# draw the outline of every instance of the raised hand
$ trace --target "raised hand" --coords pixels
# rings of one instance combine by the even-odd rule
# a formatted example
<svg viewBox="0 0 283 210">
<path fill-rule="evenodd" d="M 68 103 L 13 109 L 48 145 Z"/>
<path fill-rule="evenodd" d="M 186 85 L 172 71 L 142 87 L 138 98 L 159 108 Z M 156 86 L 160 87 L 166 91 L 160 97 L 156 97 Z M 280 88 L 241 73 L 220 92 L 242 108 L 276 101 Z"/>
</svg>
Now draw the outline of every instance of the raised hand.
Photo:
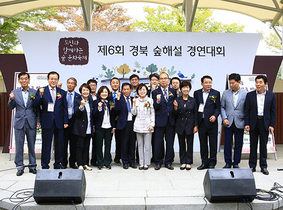
<svg viewBox="0 0 283 210">
<path fill-rule="evenodd" d="M 161 94 L 158 94 L 156 97 L 158 104 L 161 100 Z"/>
<path fill-rule="evenodd" d="M 118 92 L 117 95 L 117 100 L 120 100 L 121 94 L 121 92 Z"/>
<path fill-rule="evenodd" d="M 86 103 L 86 101 L 85 100 L 81 100 L 81 106 L 84 107 Z"/>
<path fill-rule="evenodd" d="M 39 90 L 40 96 L 41 98 L 44 92 L 44 88 L 40 88 Z"/>
<path fill-rule="evenodd" d="M 9 95 L 11 100 L 15 100 L 14 99 L 15 96 L 13 92 L 12 91 Z"/>
</svg>

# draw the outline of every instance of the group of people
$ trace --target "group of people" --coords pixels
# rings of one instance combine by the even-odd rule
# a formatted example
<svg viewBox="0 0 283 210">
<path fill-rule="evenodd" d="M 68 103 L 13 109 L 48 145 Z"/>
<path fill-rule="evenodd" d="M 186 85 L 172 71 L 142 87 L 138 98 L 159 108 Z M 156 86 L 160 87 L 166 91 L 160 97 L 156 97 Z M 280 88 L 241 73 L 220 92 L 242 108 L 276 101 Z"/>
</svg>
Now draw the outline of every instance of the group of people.
<svg viewBox="0 0 283 210">
<path fill-rule="evenodd" d="M 49 169 L 51 147 L 54 136 L 55 156 L 54 169 L 67 168 L 68 162 L 70 167 L 76 169 L 93 170 L 89 165 L 97 166 L 100 170 L 104 167 L 110 170 L 112 160 L 110 151 L 113 133 L 115 137 L 116 144 L 114 161 L 116 165 L 122 165 L 124 169 L 137 168 L 135 161 L 139 163 L 139 170 L 147 170 L 152 161 L 156 162 L 154 170 L 159 170 L 163 164 L 170 170 L 175 169 L 172 165 L 175 155 L 173 146 L 176 133 L 179 141 L 180 170 L 190 170 L 193 163 L 193 148 L 194 134 L 198 132 L 200 144 L 201 164 L 197 169 L 215 168 L 217 161 L 218 116 L 221 115 L 225 134 L 224 156 L 226 164 L 223 168 L 239 168 L 243 142 L 244 129 L 250 132 L 250 149 L 249 166 L 253 172 L 256 171 L 258 137 L 260 145 L 260 167 L 263 174 L 268 175 L 267 164 L 267 148 L 268 134 L 274 132 L 276 109 L 275 94 L 266 90 L 267 78 L 263 75 L 258 75 L 255 80 L 256 90 L 248 93 L 239 87 L 241 80 L 240 75 L 235 73 L 229 74 L 229 81 L 230 89 L 224 91 L 221 99 L 220 92 L 212 88 L 212 78 L 206 75 L 201 78 L 202 88 L 194 92 L 193 97 L 189 96 L 192 86 L 188 80 L 181 81 L 177 76 L 170 80 L 167 73 L 155 74 L 150 74 L 150 88 L 145 84 L 139 82 L 139 76 L 135 74 L 130 76 L 129 81 L 120 85 L 120 80 L 115 77 L 110 80 L 110 88 L 102 86 L 97 90 L 97 80 L 91 79 L 79 87 L 80 94 L 75 91 L 78 81 L 72 76 L 67 81 L 67 92 L 58 87 L 59 75 L 56 71 L 52 71 L 47 74 L 48 85 L 37 90 L 29 88 L 30 77 L 28 73 L 22 71 L 18 76 L 18 81 L 22 87 L 10 93 L 8 105 L 10 109 L 16 108 L 16 112 L 14 124 L 16 148 L 15 163 L 18 168 L 17 176 L 21 176 L 24 172 L 23 163 L 23 145 L 26 134 L 28 144 L 29 156 L 29 172 L 36 174 L 36 162 L 34 150 L 36 128 L 42 126 L 42 144 L 41 165 L 43 169 Z M 232 157 L 232 151 L 233 135 L 234 137 L 234 157 Z M 92 152 L 90 161 L 89 155 L 90 145 Z M 68 144 L 70 149 L 68 155 Z"/>
</svg>

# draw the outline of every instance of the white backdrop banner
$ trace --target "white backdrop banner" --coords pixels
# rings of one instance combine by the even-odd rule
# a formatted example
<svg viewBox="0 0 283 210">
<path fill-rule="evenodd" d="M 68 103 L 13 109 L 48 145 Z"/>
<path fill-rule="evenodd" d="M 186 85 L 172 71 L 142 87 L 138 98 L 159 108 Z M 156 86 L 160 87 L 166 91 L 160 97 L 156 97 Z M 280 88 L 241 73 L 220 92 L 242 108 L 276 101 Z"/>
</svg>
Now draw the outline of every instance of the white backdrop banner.
<svg viewBox="0 0 283 210">
<path fill-rule="evenodd" d="M 172 33 L 144 32 L 29 32 L 18 32 L 24 51 L 27 63 L 28 72 L 48 72 L 55 69 L 60 75 L 60 81 L 66 90 L 66 80 L 71 76 L 77 78 L 78 82 L 78 87 L 89 79 L 94 78 L 98 80 L 98 86 L 104 85 L 108 85 L 111 78 L 115 76 L 121 79 L 121 83 L 127 81 L 131 74 L 135 73 L 141 78 L 141 82 L 148 83 L 148 76 L 152 73 L 156 73 L 167 72 L 171 78 L 176 76 L 182 79 L 192 79 L 192 90 L 190 95 L 193 95 L 194 90 L 201 88 L 200 80 L 202 76 L 207 74 L 213 77 L 213 88 L 218 90 L 222 93 L 225 89 L 226 75 L 235 72 L 242 74 L 252 74 L 254 59 L 261 36 L 261 34 L 232 33 L 228 34 L 224 33 L 188 33 L 176 32 Z M 195 135 L 195 151 L 199 151 L 199 147 L 197 135 Z"/>
</svg>

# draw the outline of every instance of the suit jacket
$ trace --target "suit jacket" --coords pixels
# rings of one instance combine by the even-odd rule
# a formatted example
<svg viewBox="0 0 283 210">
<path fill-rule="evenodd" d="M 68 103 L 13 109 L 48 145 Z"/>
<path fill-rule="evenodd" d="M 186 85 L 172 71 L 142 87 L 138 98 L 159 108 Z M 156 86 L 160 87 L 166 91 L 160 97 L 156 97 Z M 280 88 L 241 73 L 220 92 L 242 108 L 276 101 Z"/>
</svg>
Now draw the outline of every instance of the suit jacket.
<svg viewBox="0 0 283 210">
<path fill-rule="evenodd" d="M 78 98 L 81 99 L 81 95 L 78 93 L 74 91 L 73 93 L 74 93 L 74 103 L 75 103 L 75 100 L 78 99 Z M 68 91 L 66 91 L 66 98 L 68 98 L 67 93 L 68 93 Z M 68 109 L 68 103 L 67 103 L 67 109 Z M 73 105 L 73 109 L 76 110 L 74 109 L 74 104 Z M 72 117 L 74 116 L 74 112 Z M 66 100 L 67 100 L 67 99 Z M 71 118 L 72 119 L 72 118 Z"/>
<path fill-rule="evenodd" d="M 103 105 L 102 107 L 102 111 L 99 111 L 98 108 L 98 103 L 103 101 L 99 100 L 101 99 L 98 99 L 93 102 L 93 108 L 94 124 L 96 129 L 101 129 L 101 128 L 103 121 L 105 110 Z M 110 124 L 112 128 L 115 127 L 115 120 L 113 114 L 111 114 L 110 101 L 108 100 L 107 106 L 109 111 L 110 119 Z"/>
<path fill-rule="evenodd" d="M 85 137 L 87 132 L 88 124 L 89 123 L 91 124 L 91 136 L 93 133 L 93 114 L 92 116 L 93 110 L 93 102 L 89 100 L 90 112 L 90 122 L 88 122 L 87 112 L 85 106 L 82 111 L 78 108 L 80 107 L 82 98 L 80 97 L 74 100 L 74 114 L 75 120 L 73 128 L 73 134 Z"/>
<path fill-rule="evenodd" d="M 114 126 L 112 127 L 116 128 L 117 121 L 115 121 L 115 119 L 119 114 L 119 112 L 117 111 L 115 106 L 110 107 L 111 109 L 110 113 L 111 115 L 114 119 Z M 114 104 L 114 101 L 112 91 L 109 97 L 109 103 L 110 103 Z M 115 100 L 115 105 L 116 105 L 117 97 Z"/>
<path fill-rule="evenodd" d="M 212 115 L 216 117 L 216 118 L 219 116 L 220 112 L 220 92 L 216 90 L 212 89 L 211 88 L 205 104 L 204 107 L 204 112 L 198 112 L 198 123 L 200 123 L 204 113 L 204 122 L 207 128 L 210 128 L 215 126 L 218 124 L 218 120 L 217 119 L 213 122 L 210 122 L 209 119 Z M 199 108 L 199 106 L 202 101 L 202 90 L 204 89 L 199 89 L 194 92 L 194 97 L 196 100 L 197 104 L 197 108 Z M 216 97 L 215 102 L 210 98 L 210 97 L 214 95 Z"/>
<path fill-rule="evenodd" d="M 175 115 L 173 103 L 176 98 L 176 91 L 172 88 L 169 87 L 168 90 L 169 90 L 168 94 L 171 92 L 173 95 L 173 97 L 169 97 L 168 95 L 168 102 L 164 97 L 164 95 L 162 90 L 161 87 L 159 87 L 153 91 L 152 94 L 152 98 L 154 102 L 155 114 L 155 126 L 158 127 L 162 127 L 166 126 L 168 119 L 168 112 L 169 114 L 169 121 L 172 126 L 175 126 Z M 161 99 L 160 103 L 157 103 L 156 95 L 161 94 Z"/>
<path fill-rule="evenodd" d="M 245 125 L 245 121 L 244 120 L 245 116 L 244 112 L 244 108 L 247 92 L 247 91 L 243 89 L 239 89 L 238 96 L 238 98 L 236 106 L 234 106 L 233 97 L 233 89 L 229 89 L 224 91 L 221 100 L 221 112 L 222 120 L 227 119 L 228 119 L 229 123 L 229 125 L 224 127 L 230 127 L 233 123 L 234 121 L 235 126 L 239 129 L 244 129 Z"/>
<path fill-rule="evenodd" d="M 185 130 L 186 135 L 194 134 L 193 133 L 193 128 L 198 125 L 197 120 L 198 113 L 196 101 L 195 99 L 189 96 L 186 105 L 186 107 L 184 107 L 184 101 L 182 95 L 180 98 L 179 96 L 176 100 L 178 104 L 178 109 L 173 111 L 176 113 L 176 121 L 175 132 L 181 135 Z"/>
<path fill-rule="evenodd" d="M 121 94 L 120 100 L 116 100 L 116 105 L 115 109 L 118 113 L 119 116 L 117 122 L 116 129 L 121 130 L 123 130 L 125 127 L 127 123 L 128 114 L 127 105 L 126 101 L 123 94 Z M 131 96 L 131 109 L 133 104 L 133 99 Z M 132 121 L 134 120 L 132 117 Z"/>
<path fill-rule="evenodd" d="M 54 108 L 54 112 L 48 112 L 47 110 L 48 106 L 48 102 L 52 102 L 52 98 L 50 94 L 49 88 L 50 87 L 46 86 L 44 88 L 44 92 L 42 97 L 40 97 L 39 90 L 39 88 L 36 93 L 36 98 L 34 102 L 37 109 L 41 110 L 41 118 L 40 116 L 41 122 L 41 127 L 44 129 L 49 129 L 51 128 L 54 121 L 55 121 L 55 125 L 58 129 L 62 129 L 64 128 L 64 124 L 68 124 L 68 119 L 67 106 L 66 95 L 65 91 L 57 87 L 56 88 L 56 98 Z M 59 93 L 62 97 L 57 96 Z"/>
<path fill-rule="evenodd" d="M 257 122 L 258 111 L 257 106 L 257 99 L 256 90 L 248 93 L 247 93 L 245 105 L 245 125 L 249 125 L 250 126 L 250 130 L 254 130 Z M 264 104 L 264 112 L 263 116 L 264 122 L 264 126 L 266 131 L 268 130 L 269 126 L 275 127 L 276 115 L 276 103 L 275 94 L 272 92 L 266 90 L 266 92 Z"/>
<path fill-rule="evenodd" d="M 36 128 L 37 119 L 36 112 L 34 105 L 34 102 L 30 97 L 31 94 L 36 94 L 36 90 L 34 89 L 29 88 L 27 104 L 27 106 L 25 106 L 24 101 L 22 94 L 22 88 L 19 88 L 12 91 L 13 92 L 15 96 L 14 100 L 11 100 L 9 97 L 8 106 L 11 110 L 12 109 L 16 107 L 16 112 L 14 122 L 14 128 L 17 129 L 22 129 L 24 125 L 26 117 L 31 128 L 34 129 Z"/>
</svg>

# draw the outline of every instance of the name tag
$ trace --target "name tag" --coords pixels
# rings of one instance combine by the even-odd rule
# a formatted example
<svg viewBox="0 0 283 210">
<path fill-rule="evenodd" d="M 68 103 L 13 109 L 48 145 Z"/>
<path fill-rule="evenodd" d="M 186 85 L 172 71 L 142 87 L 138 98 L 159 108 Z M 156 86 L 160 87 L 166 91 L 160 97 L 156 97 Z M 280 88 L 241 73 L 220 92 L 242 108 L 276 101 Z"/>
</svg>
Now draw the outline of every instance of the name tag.
<svg viewBox="0 0 283 210">
<path fill-rule="evenodd" d="M 48 104 L 47 111 L 50 112 L 54 112 L 54 103 L 50 102 L 48 102 Z"/>
<path fill-rule="evenodd" d="M 198 112 L 203 112 L 204 110 L 204 104 L 202 102 L 199 106 Z"/>
</svg>

